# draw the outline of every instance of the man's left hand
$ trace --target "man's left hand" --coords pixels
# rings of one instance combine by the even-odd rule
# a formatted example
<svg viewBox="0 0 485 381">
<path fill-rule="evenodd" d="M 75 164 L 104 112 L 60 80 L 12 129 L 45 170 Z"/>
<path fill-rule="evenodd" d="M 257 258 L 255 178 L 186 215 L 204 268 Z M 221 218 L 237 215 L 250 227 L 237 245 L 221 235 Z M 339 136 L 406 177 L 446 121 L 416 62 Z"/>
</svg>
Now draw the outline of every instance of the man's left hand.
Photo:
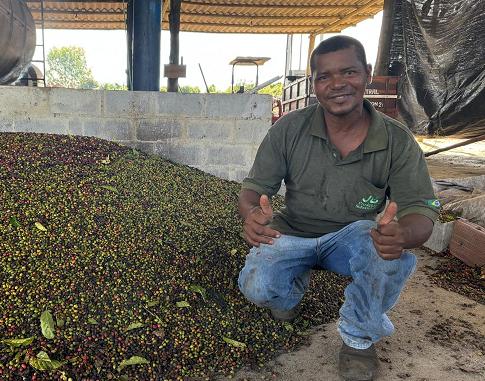
<svg viewBox="0 0 485 381">
<path fill-rule="evenodd" d="M 372 229 L 370 233 L 375 247 L 379 256 L 386 260 L 391 260 L 400 258 L 406 242 L 405 236 L 406 230 L 394 219 L 397 213 L 397 204 L 391 201 L 386 208 L 382 216 L 378 222 L 378 226 L 377 229 Z"/>
</svg>

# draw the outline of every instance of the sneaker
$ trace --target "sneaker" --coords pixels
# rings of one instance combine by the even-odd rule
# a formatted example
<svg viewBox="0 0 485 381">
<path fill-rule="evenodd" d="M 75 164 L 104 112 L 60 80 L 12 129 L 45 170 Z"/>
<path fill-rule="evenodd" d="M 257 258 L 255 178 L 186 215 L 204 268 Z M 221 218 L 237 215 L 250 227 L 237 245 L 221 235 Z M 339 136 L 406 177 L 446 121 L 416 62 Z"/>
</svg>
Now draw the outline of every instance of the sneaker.
<svg viewBox="0 0 485 381">
<path fill-rule="evenodd" d="M 377 354 L 374 345 L 372 345 L 366 349 L 356 349 L 349 346 L 344 343 L 339 354 L 339 375 L 348 381 L 369 381 L 374 379 L 378 364 Z"/>
<path fill-rule="evenodd" d="M 291 322 L 296 319 L 299 315 L 301 310 L 301 308 L 300 304 L 297 305 L 289 310 L 283 310 L 271 309 L 271 314 L 274 319 L 279 321 L 286 322 Z"/>
</svg>

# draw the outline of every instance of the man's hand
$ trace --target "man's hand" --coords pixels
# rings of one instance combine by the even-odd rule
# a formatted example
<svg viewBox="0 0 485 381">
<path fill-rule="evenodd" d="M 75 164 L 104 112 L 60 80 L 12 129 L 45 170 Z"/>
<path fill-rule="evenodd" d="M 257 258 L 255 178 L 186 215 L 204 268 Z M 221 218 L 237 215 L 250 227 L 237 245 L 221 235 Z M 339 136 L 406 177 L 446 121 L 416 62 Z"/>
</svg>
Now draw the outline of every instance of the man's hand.
<svg viewBox="0 0 485 381">
<path fill-rule="evenodd" d="M 397 213 L 397 204 L 391 201 L 388 205 L 382 216 L 378 222 L 378 226 L 377 229 L 372 229 L 370 233 L 376 249 L 379 256 L 386 260 L 399 259 L 406 245 L 406 229 L 401 226 L 398 222 L 394 220 Z"/>
<path fill-rule="evenodd" d="M 262 243 L 273 244 L 273 238 L 280 238 L 280 233 L 266 226 L 271 222 L 273 215 L 273 211 L 267 195 L 261 195 L 258 206 L 253 207 L 246 216 L 244 223 L 244 236 L 247 242 L 252 245 L 258 247 Z"/>
</svg>

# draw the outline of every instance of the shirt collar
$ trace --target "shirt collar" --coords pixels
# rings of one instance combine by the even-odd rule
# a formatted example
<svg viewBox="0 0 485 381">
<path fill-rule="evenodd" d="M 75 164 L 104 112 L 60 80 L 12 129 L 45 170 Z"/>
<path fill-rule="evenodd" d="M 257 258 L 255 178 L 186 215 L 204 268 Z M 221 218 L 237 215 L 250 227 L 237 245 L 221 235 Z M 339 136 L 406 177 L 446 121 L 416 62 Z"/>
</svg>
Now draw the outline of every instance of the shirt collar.
<svg viewBox="0 0 485 381">
<path fill-rule="evenodd" d="M 387 148 L 388 144 L 388 135 L 382 115 L 379 114 L 368 100 L 364 98 L 364 107 L 370 112 L 371 120 L 367 136 L 364 142 L 363 152 L 366 153 L 382 150 Z M 311 119 L 310 132 L 311 135 L 327 140 L 327 139 L 323 109 L 319 104 L 315 110 Z"/>
</svg>

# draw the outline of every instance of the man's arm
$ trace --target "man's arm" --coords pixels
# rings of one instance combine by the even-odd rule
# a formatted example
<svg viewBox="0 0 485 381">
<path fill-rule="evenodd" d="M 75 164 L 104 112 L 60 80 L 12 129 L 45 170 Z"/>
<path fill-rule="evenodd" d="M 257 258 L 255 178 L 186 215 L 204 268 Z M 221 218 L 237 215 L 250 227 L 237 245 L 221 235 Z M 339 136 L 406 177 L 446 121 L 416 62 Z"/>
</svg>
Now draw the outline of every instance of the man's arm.
<svg viewBox="0 0 485 381">
<path fill-rule="evenodd" d="M 257 247 L 262 243 L 270 244 L 274 243 L 272 238 L 278 238 L 280 233 L 266 226 L 271 222 L 273 216 L 273 212 L 267 195 L 261 195 L 255 191 L 248 189 L 242 189 L 239 195 L 239 212 L 244 220 L 244 224 L 243 227 L 245 240 L 250 244 Z"/>
<path fill-rule="evenodd" d="M 431 235 L 434 225 L 431 219 L 423 215 L 417 214 L 408 214 L 399 219 L 398 223 L 401 227 L 405 233 L 405 240 L 404 249 L 409 249 L 418 247 L 425 243 Z"/>
<path fill-rule="evenodd" d="M 390 202 L 381 218 L 378 222 L 378 229 L 372 229 L 370 233 L 377 251 L 382 258 L 388 260 L 396 259 L 400 257 L 404 249 L 408 249 L 417 247 L 423 244 L 428 239 L 432 232 L 433 228 L 433 223 L 431 219 L 423 215 L 417 214 L 409 214 L 404 216 L 397 221 L 394 220 L 397 213 L 397 204 L 394 202 Z"/>
</svg>

